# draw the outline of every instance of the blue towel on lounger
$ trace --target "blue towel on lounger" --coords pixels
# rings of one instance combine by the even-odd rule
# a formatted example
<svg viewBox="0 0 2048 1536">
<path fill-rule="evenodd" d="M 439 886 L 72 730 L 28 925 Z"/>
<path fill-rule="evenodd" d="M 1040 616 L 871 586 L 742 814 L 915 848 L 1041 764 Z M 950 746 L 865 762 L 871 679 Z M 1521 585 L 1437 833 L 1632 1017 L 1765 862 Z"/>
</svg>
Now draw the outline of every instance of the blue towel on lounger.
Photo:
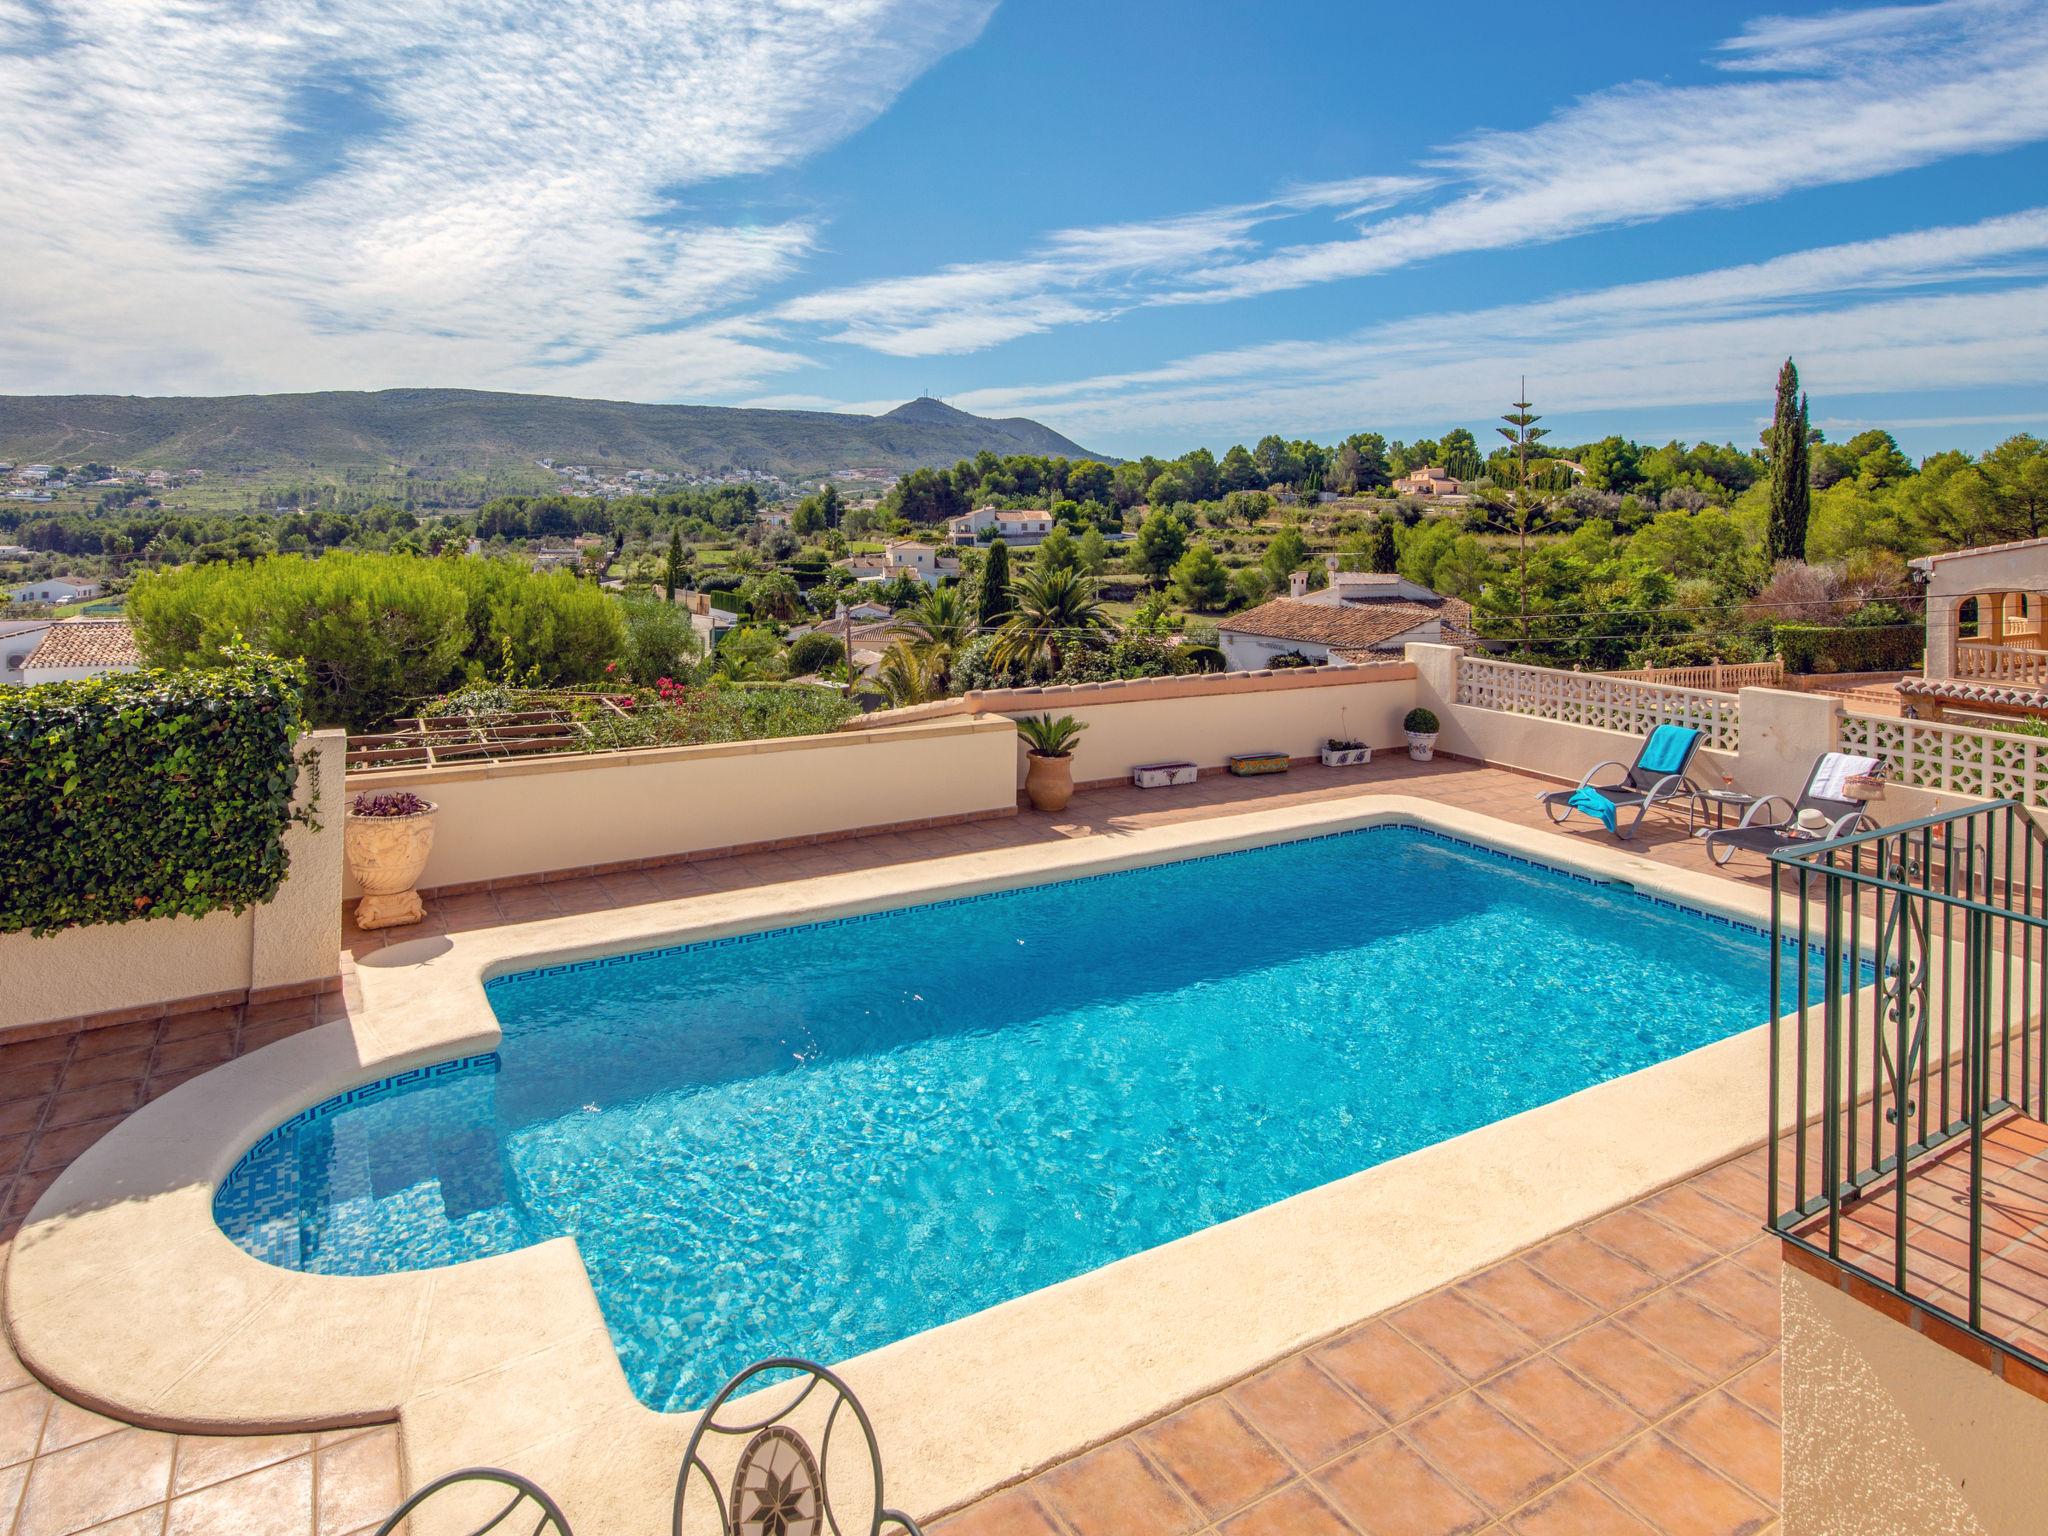
<svg viewBox="0 0 2048 1536">
<path fill-rule="evenodd" d="M 1684 762 L 1699 734 L 1698 730 L 1664 723 L 1653 731 L 1637 764 L 1640 771 L 1659 777 L 1676 772 Z"/>
<path fill-rule="evenodd" d="M 1581 787 L 1571 795 L 1567 803 L 1572 807 L 1603 823 L 1610 833 L 1617 831 L 1615 808 L 1609 799 L 1591 787 Z"/>
</svg>

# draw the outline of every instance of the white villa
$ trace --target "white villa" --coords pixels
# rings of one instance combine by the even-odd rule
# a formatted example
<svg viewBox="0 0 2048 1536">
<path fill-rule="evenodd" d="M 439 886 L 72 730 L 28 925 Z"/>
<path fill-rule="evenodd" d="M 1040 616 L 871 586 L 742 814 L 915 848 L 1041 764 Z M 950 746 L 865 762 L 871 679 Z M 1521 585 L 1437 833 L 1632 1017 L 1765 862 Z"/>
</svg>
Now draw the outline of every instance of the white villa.
<svg viewBox="0 0 2048 1536">
<path fill-rule="evenodd" d="M 905 574 L 913 575 L 927 587 L 936 587 L 944 577 L 958 576 L 961 568 L 958 559 L 942 553 L 934 545 L 915 541 L 890 541 L 880 555 L 858 555 L 836 563 L 850 571 L 857 582 L 878 583 L 891 581 Z"/>
<path fill-rule="evenodd" d="M 1262 670 L 1277 656 L 1296 652 L 1317 663 L 1343 665 L 1398 658 L 1408 642 L 1466 644 L 1474 640 L 1468 603 L 1444 596 L 1396 574 L 1340 571 L 1335 556 L 1327 556 L 1325 588 L 1308 592 L 1306 572 L 1293 573 L 1288 594 L 1226 619 L 1218 625 L 1219 644 L 1230 671 Z"/>
<path fill-rule="evenodd" d="M 88 579 L 65 577 L 52 577 L 10 589 L 9 596 L 12 601 L 63 603 L 73 602 L 98 596 L 104 590 L 100 582 Z"/>
<path fill-rule="evenodd" d="M 1051 513 L 1034 510 L 1005 510 L 985 506 L 949 520 L 950 540 L 955 545 L 969 545 L 1001 538 L 1006 544 L 1034 546 L 1048 537 L 1056 523 Z"/>
</svg>

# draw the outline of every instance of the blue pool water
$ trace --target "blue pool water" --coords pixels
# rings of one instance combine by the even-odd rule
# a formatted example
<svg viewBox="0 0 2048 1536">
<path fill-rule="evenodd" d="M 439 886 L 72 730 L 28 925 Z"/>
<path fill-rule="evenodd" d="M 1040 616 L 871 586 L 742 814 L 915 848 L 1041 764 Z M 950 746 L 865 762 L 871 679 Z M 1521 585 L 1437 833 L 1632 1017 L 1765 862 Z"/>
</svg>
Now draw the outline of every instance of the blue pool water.
<svg viewBox="0 0 2048 1536">
<path fill-rule="evenodd" d="M 1763 1022 L 1769 981 L 1766 935 L 1411 828 L 1377 828 L 1247 852 L 503 978 L 486 989 L 505 1031 L 497 1052 L 371 1085 L 296 1117 L 253 1147 L 217 1194 L 217 1220 L 248 1252 L 287 1267 L 332 1274 L 376 1274 L 498 1253 L 563 1233 L 575 1235 L 634 1390 L 656 1408 L 694 1407 L 742 1363 L 773 1352 L 840 1360 Z"/>
</svg>

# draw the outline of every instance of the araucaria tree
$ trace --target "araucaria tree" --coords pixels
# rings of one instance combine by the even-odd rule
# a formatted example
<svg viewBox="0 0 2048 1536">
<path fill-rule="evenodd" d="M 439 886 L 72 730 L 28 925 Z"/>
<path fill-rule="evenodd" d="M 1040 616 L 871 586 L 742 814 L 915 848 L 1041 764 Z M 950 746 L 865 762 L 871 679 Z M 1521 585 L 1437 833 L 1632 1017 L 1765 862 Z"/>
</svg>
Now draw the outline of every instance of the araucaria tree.
<svg viewBox="0 0 2048 1536">
<path fill-rule="evenodd" d="M 1536 425 L 1542 418 L 1530 412 L 1530 402 L 1523 398 L 1501 418 L 1506 425 L 1494 429 L 1511 445 L 1511 457 L 1493 472 L 1497 480 L 1504 474 L 1512 479 L 1511 493 L 1506 497 L 1482 489 L 1478 495 L 1489 525 L 1495 531 L 1514 535 L 1516 546 L 1512 599 L 1519 643 L 1525 650 L 1529 642 L 1530 616 L 1529 537 L 1545 531 L 1551 521 L 1549 503 L 1531 490 L 1547 474 L 1549 465 L 1538 447 L 1548 431 Z M 1527 394 L 1525 380 L 1521 393 Z"/>
<path fill-rule="evenodd" d="M 1807 399 L 1800 393 L 1798 372 L 1789 357 L 1779 372 L 1774 416 L 1769 443 L 1770 474 L 1767 552 L 1772 562 L 1805 559 L 1811 504 L 1811 486 L 1809 470 L 1809 409 Z"/>
</svg>

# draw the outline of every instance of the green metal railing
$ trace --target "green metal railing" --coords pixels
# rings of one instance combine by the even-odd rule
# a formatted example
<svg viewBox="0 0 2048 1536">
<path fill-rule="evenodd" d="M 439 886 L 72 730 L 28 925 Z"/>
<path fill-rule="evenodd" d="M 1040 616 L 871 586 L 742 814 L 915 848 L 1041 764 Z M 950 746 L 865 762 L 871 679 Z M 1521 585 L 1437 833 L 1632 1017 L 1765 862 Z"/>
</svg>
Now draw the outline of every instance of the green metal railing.
<svg viewBox="0 0 2048 1536">
<path fill-rule="evenodd" d="M 2042 897 L 2048 842 L 2019 802 L 2007 800 L 1826 841 L 1791 843 L 1772 854 L 1773 998 L 1782 1000 L 1787 979 L 1796 983 L 1797 1006 L 1773 1021 L 1769 1095 L 1771 1227 L 1785 1239 L 2026 1358 L 2035 1358 L 1985 1330 L 1983 1300 L 1987 1128 L 2014 1110 L 2039 1118 L 2048 1104 L 2048 1053 L 2034 1024 L 2048 986 L 2048 917 Z M 1946 1213 L 1916 1207 L 1911 1175 L 1936 1156 L 1967 1159 L 1967 1303 L 1913 1271 L 1914 1241 Z M 1859 1211 L 1890 1205 L 1889 1253 L 1844 1244 L 1843 1223 Z"/>
</svg>

